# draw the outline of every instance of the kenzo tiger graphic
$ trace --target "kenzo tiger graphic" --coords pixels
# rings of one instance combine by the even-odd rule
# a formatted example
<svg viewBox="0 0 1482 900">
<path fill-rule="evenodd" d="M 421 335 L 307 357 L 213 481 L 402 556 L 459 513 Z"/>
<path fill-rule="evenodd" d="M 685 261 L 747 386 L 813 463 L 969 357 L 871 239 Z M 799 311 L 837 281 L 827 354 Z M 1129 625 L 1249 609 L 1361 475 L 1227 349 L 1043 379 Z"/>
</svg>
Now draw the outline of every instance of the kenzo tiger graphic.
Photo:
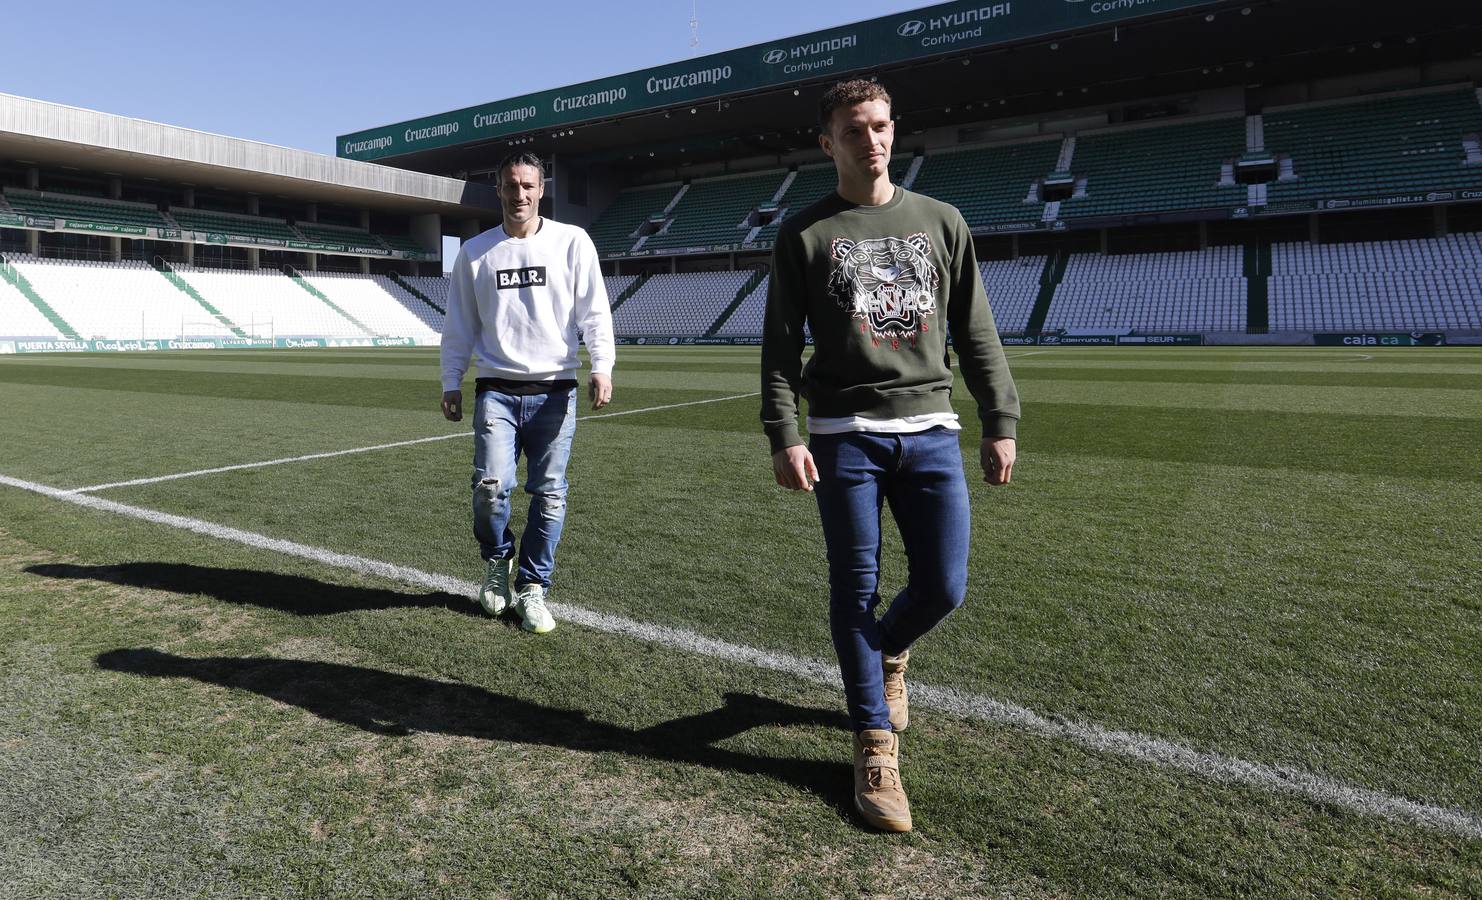
<svg viewBox="0 0 1482 900">
<path fill-rule="evenodd" d="M 893 237 L 856 241 L 836 237 L 830 246 L 834 265 L 828 288 L 836 302 L 861 322 L 861 329 L 870 333 L 875 344 L 888 340 L 897 349 L 903 339 L 914 345 L 919 335 L 930 330 L 928 319 L 936 314 L 936 298 L 940 277 L 932 259 L 929 235 L 918 233 L 904 239 Z"/>
</svg>

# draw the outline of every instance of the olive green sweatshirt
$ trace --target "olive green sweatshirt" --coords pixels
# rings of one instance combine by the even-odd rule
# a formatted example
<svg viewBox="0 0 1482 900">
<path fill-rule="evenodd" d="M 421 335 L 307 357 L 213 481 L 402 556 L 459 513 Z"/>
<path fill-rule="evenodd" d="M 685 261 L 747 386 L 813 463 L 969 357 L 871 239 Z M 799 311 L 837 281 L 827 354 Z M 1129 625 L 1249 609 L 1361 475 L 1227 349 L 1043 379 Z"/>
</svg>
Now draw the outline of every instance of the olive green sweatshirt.
<svg viewBox="0 0 1482 900">
<path fill-rule="evenodd" d="M 779 228 L 766 306 L 762 358 L 762 420 L 774 452 L 800 443 L 797 395 L 807 397 L 810 415 L 817 417 L 858 416 L 885 419 L 949 411 L 953 381 L 947 345 L 949 328 L 966 386 L 976 400 L 984 437 L 1014 437 L 1021 407 L 979 275 L 969 229 L 955 207 L 897 187 L 892 200 L 878 207 L 857 206 L 834 194 L 789 219 Z M 814 354 L 805 367 L 801 363 L 806 324 L 814 343 Z"/>
</svg>

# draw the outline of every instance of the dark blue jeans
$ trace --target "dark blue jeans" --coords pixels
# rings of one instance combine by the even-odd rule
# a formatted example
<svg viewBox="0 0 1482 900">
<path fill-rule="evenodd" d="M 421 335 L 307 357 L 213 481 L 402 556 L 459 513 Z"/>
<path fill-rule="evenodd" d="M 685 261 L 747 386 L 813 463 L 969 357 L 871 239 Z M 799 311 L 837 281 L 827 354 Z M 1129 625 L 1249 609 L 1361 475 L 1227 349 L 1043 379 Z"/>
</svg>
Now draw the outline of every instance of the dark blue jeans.
<svg viewBox="0 0 1482 900">
<path fill-rule="evenodd" d="M 897 656 L 964 602 L 970 529 L 969 503 L 957 433 L 941 427 L 913 434 L 849 433 L 811 436 L 809 447 L 821 476 L 815 488 L 827 550 L 830 586 L 830 626 L 840 665 L 850 717 L 855 730 L 890 728 L 883 692 L 882 654 Z M 902 537 L 908 562 L 907 583 L 877 622 L 876 618 L 881 547 L 881 513 L 887 502 Z"/>
<path fill-rule="evenodd" d="M 522 452 L 527 458 L 526 492 L 530 497 L 529 511 L 520 545 L 515 585 L 537 584 L 550 587 L 556 549 L 564 524 L 568 483 L 565 475 L 575 428 L 576 389 L 567 389 L 541 395 L 519 396 L 484 390 L 477 395 L 474 423 L 473 521 L 475 534 L 484 560 L 511 558 L 514 554 L 514 537 L 510 527 L 511 497 L 516 485 L 517 461 Z"/>
</svg>

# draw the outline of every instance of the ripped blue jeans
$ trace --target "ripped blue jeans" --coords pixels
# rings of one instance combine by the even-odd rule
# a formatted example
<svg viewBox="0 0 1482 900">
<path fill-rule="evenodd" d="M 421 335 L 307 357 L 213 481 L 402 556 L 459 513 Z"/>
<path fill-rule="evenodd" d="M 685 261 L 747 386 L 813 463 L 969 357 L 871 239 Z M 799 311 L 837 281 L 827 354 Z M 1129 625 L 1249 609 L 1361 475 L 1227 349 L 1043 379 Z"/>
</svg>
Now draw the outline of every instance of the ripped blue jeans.
<svg viewBox="0 0 1482 900">
<path fill-rule="evenodd" d="M 474 428 L 473 516 L 474 532 L 484 560 L 514 557 L 514 535 L 510 528 L 511 496 L 516 484 L 517 459 L 523 452 L 528 463 L 524 488 L 531 501 L 519 548 L 515 585 L 539 584 L 549 588 L 565 517 L 568 486 L 566 474 L 575 426 L 576 388 L 546 394 L 519 396 L 488 390 L 477 394 Z"/>
</svg>

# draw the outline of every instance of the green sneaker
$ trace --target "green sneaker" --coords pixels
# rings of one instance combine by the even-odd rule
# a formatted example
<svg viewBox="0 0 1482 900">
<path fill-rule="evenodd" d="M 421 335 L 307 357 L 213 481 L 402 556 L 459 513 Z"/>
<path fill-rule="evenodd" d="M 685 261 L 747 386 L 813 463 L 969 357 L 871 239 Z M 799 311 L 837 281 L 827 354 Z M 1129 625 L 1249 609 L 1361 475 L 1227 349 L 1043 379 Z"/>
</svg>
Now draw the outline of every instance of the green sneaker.
<svg viewBox="0 0 1482 900">
<path fill-rule="evenodd" d="M 546 590 L 541 584 L 530 584 L 519 587 L 516 592 L 515 601 L 516 610 L 522 619 L 522 628 L 527 631 L 538 634 L 548 633 L 556 627 L 555 621 L 546 607 Z"/>
<path fill-rule="evenodd" d="M 495 559 L 488 561 L 485 576 L 479 591 L 478 601 L 482 608 L 491 616 L 499 616 L 514 604 L 510 585 L 513 563 L 513 559 Z"/>
</svg>

